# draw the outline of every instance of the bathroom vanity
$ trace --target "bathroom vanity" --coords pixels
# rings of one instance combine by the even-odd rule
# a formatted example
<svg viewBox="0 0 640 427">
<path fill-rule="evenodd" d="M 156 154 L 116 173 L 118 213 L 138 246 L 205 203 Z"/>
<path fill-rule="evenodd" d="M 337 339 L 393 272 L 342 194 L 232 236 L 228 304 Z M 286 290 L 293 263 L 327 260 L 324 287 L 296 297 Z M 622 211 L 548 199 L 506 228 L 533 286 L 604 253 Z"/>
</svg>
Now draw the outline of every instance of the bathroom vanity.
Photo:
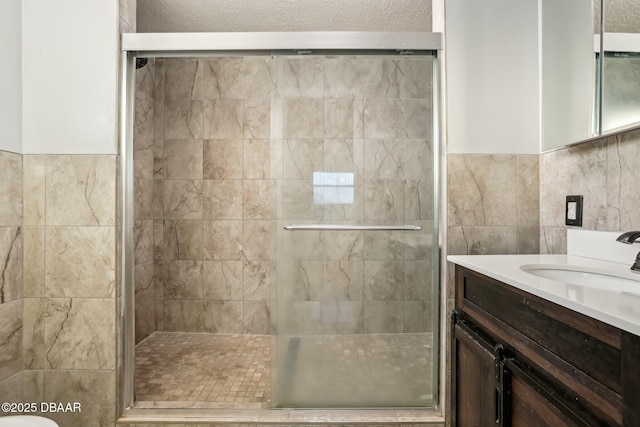
<svg viewBox="0 0 640 427">
<path fill-rule="evenodd" d="M 567 255 L 513 255 L 509 256 L 450 256 L 449 261 L 456 263 L 455 284 L 455 309 L 452 316 L 451 365 L 452 426 L 640 426 L 640 283 L 626 265 Z M 576 279 L 563 277 L 575 273 Z M 599 277 L 606 286 L 598 286 Z M 544 277 L 550 270 L 552 279 Z M 563 273 L 556 277 L 553 270 Z"/>
</svg>

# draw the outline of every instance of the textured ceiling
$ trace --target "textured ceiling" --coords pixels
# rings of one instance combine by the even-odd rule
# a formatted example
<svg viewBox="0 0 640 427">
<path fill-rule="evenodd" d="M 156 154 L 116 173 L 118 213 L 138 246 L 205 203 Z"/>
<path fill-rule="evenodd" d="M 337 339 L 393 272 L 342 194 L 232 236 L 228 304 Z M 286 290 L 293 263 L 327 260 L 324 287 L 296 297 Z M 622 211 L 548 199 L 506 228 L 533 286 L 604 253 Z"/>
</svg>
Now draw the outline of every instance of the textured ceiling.
<svg viewBox="0 0 640 427">
<path fill-rule="evenodd" d="M 431 0 L 137 0 L 137 32 L 201 32 L 266 31 L 431 31 Z"/>
<path fill-rule="evenodd" d="M 605 32 L 624 33 L 640 33 L 640 0 L 604 0 L 605 4 Z M 600 20 L 601 0 L 594 0 L 594 33 L 600 33 Z"/>
<path fill-rule="evenodd" d="M 431 0 L 137 0 L 137 32 L 205 32 L 228 31 L 431 31 Z M 606 0 L 606 32 L 640 32 L 640 0 Z M 595 7 L 596 17 L 599 12 L 599 7 Z M 600 28 L 597 22 L 594 30 Z"/>
<path fill-rule="evenodd" d="M 605 0 L 605 32 L 615 32 L 636 33 L 640 32 L 640 0 Z"/>
</svg>

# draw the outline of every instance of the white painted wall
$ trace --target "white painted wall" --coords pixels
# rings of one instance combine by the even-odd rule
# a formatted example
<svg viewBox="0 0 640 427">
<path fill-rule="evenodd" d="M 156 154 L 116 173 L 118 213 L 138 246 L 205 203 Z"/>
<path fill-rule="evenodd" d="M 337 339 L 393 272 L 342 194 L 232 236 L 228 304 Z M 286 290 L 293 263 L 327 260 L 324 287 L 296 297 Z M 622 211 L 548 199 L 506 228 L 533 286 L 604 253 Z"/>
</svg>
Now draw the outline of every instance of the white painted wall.
<svg viewBox="0 0 640 427">
<path fill-rule="evenodd" d="M 540 118 L 538 48 L 538 0 L 446 0 L 446 27 L 448 115 L 448 153 L 538 154 L 540 150 Z"/>
<path fill-rule="evenodd" d="M 22 66 L 23 88 L 23 153 L 31 154 L 116 154 L 117 115 L 118 10 L 116 1 L 59 0 L 22 0 Z"/>
<path fill-rule="evenodd" d="M 1 0 L 0 5 L 0 58 L 2 58 L 2 66 L 0 70 L 0 150 L 22 153 L 22 97 L 21 56 L 21 0 Z"/>
</svg>

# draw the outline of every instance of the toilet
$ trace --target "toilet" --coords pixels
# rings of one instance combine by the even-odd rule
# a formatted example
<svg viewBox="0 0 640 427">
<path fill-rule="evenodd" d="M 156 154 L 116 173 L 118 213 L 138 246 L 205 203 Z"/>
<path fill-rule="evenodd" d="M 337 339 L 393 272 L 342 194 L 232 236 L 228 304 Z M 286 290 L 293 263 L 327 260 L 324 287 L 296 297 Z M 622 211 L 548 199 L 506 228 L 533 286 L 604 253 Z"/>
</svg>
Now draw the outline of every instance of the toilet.
<svg viewBox="0 0 640 427">
<path fill-rule="evenodd" d="M 57 423 L 50 419 L 38 416 L 22 415 L 12 416 L 0 417 L 0 427 L 60 427 Z"/>
</svg>

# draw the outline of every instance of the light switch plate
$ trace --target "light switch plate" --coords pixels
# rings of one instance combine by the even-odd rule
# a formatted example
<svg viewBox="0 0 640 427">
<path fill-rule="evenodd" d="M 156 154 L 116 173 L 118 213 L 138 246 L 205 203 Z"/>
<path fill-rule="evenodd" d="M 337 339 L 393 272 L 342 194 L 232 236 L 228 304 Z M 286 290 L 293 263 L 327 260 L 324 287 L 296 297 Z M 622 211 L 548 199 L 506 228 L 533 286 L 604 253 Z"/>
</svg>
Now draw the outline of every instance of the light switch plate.
<svg viewBox="0 0 640 427">
<path fill-rule="evenodd" d="M 583 197 L 582 195 L 566 195 L 565 224 L 571 226 L 582 226 Z"/>
</svg>

